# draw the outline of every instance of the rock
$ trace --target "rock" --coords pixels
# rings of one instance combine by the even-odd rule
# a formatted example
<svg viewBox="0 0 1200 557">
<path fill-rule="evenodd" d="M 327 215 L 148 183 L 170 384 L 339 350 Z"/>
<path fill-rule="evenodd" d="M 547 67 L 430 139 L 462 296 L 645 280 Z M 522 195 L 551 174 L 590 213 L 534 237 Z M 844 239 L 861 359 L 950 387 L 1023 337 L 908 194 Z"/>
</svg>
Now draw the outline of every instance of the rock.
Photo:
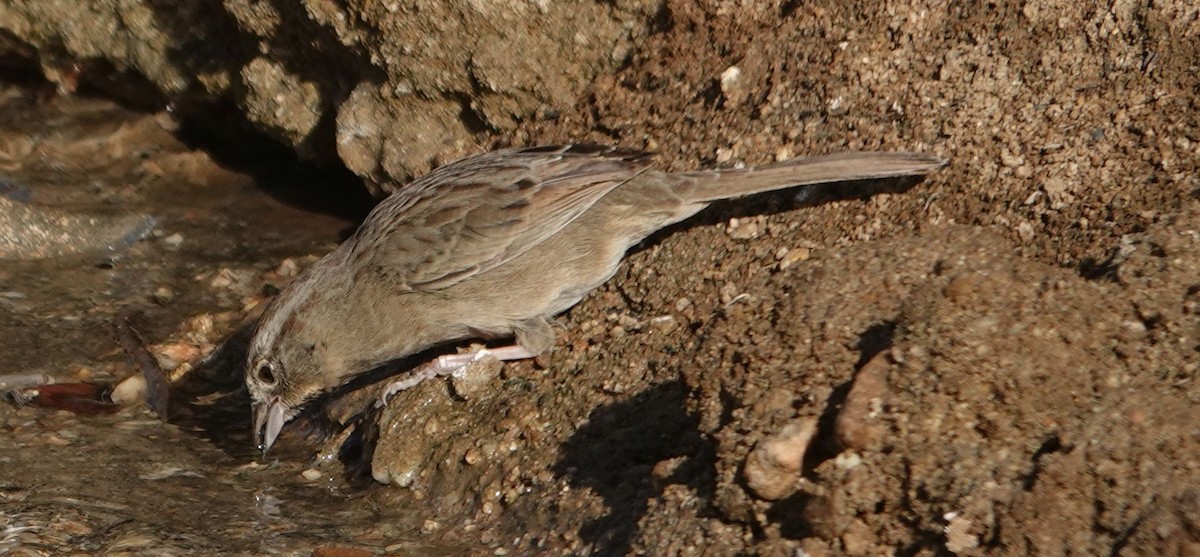
<svg viewBox="0 0 1200 557">
<path fill-rule="evenodd" d="M 777 257 L 779 270 L 785 270 L 797 263 L 805 261 L 810 258 L 811 254 L 810 248 L 804 247 L 799 247 L 794 249 L 790 249 L 782 253 Z"/>
<path fill-rule="evenodd" d="M 786 497 L 797 489 L 805 453 L 816 431 L 817 419 L 809 417 L 793 419 L 768 439 L 761 441 L 747 457 L 744 466 L 743 473 L 747 486 L 761 499 L 772 501 Z"/>
<path fill-rule="evenodd" d="M 160 286 L 153 291 L 150 297 L 153 302 L 160 305 L 165 305 L 171 302 L 175 297 L 175 291 L 166 286 Z"/>
<path fill-rule="evenodd" d="M 113 403 L 124 406 L 129 406 L 142 403 L 147 399 L 147 385 L 143 374 L 136 374 L 130 376 L 123 380 L 114 387 L 109 396 L 110 399 Z"/>
<path fill-rule="evenodd" d="M 175 233 L 165 237 L 162 241 L 164 245 L 170 249 L 178 249 L 182 246 L 184 239 L 182 235 L 178 233 Z"/>
<path fill-rule="evenodd" d="M 721 73 L 719 81 L 722 94 L 728 103 L 735 104 L 741 101 L 744 96 L 743 82 L 742 77 L 742 71 L 737 65 L 729 67 Z"/>
<path fill-rule="evenodd" d="M 667 314 L 653 317 L 649 321 L 651 328 L 656 331 L 663 333 L 668 333 L 676 329 L 679 325 L 679 321 L 672 315 Z"/>
<path fill-rule="evenodd" d="M 340 108 L 336 121 L 337 154 L 350 170 L 369 179 L 368 186 L 374 194 L 382 196 L 390 192 L 398 185 L 395 181 L 403 182 L 424 170 L 433 167 L 441 156 L 463 151 L 471 143 L 471 133 L 460 119 L 462 107 L 455 101 L 440 102 L 412 97 L 388 98 L 377 84 L 365 83 L 358 86 Z M 421 140 L 396 140 L 388 135 L 398 128 L 404 128 L 407 134 Z"/>
<path fill-rule="evenodd" d="M 138 1 L 87 0 L 66 11 L 44 2 L 17 2 L 3 8 L 0 26 L 64 93 L 115 77 L 112 68 L 125 68 L 145 79 L 109 88 L 146 105 L 181 96 L 217 103 L 232 101 L 252 125 L 313 158 L 341 157 L 346 166 L 363 176 L 388 184 L 428 170 L 434 158 L 454 153 L 473 143 L 478 129 L 506 130 L 534 113 L 566 109 L 596 77 L 613 71 L 628 58 L 635 40 L 647 33 L 665 0 L 623 0 L 619 2 L 493 2 L 400 0 L 383 5 L 357 0 L 342 2 L 309 2 L 287 7 L 245 0 L 170 6 Z M 178 103 L 177 112 L 190 110 L 189 103 Z"/>
<path fill-rule="evenodd" d="M 843 447 L 856 451 L 861 451 L 875 448 L 880 442 L 884 433 L 884 426 L 880 421 L 879 416 L 887 390 L 888 357 L 886 351 L 878 354 L 866 363 L 857 374 L 838 415 L 835 428 L 837 439 Z"/>
<path fill-rule="evenodd" d="M 317 126 L 327 102 L 322 98 L 320 89 L 315 82 L 289 71 L 278 62 L 261 55 L 242 67 L 240 75 L 248 90 L 242 101 L 247 112 L 254 115 L 259 123 L 275 136 L 284 138 L 294 144 L 301 144 Z"/>
<path fill-rule="evenodd" d="M 759 219 L 735 219 L 730 219 L 727 230 L 731 238 L 738 240 L 749 240 L 758 237 L 760 233 Z"/>
<path fill-rule="evenodd" d="M 201 356 L 202 352 L 200 348 L 194 344 L 189 342 L 179 341 L 150 346 L 150 351 L 164 371 L 172 371 L 178 368 L 181 364 L 195 361 Z"/>
<path fill-rule="evenodd" d="M 946 538 L 945 545 L 946 549 L 952 553 L 958 555 L 979 547 L 979 538 L 969 532 L 974 522 L 964 516 L 954 513 L 948 513 L 946 517 L 948 522 L 944 529 L 944 534 Z"/>
</svg>

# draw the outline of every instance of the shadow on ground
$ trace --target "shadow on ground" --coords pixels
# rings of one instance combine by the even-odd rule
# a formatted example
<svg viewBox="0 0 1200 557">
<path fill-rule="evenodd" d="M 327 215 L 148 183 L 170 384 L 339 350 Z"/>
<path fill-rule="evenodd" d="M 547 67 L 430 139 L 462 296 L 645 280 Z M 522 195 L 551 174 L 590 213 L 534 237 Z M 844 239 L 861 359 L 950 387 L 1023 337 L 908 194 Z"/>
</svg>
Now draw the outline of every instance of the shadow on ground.
<svg viewBox="0 0 1200 557">
<path fill-rule="evenodd" d="M 703 466 L 703 470 L 677 470 L 671 475 L 688 479 L 696 490 L 707 495 L 712 493 L 712 446 L 699 435 L 697 419 L 689 414 L 686 408 L 687 389 L 683 381 L 670 381 L 651 388 L 629 400 L 597 408 L 590 415 L 587 422 L 562 447 L 562 458 L 554 466 L 555 472 L 567 478 L 571 486 L 578 489 L 589 489 L 602 497 L 609 511 L 602 517 L 584 524 L 579 529 L 580 538 L 594 548 L 597 555 L 623 555 L 628 551 L 639 522 L 647 510 L 648 502 L 659 491 L 652 473 L 657 462 L 687 455 L 690 469 Z"/>
</svg>

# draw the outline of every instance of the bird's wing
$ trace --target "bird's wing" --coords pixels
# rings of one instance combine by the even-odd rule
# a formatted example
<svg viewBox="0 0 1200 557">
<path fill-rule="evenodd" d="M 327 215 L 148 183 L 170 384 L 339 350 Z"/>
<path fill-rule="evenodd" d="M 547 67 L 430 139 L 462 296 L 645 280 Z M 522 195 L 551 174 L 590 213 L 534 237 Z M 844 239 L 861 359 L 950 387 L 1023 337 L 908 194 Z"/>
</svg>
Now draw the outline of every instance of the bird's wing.
<svg viewBox="0 0 1200 557">
<path fill-rule="evenodd" d="M 613 189 L 647 169 L 647 153 L 593 145 L 570 145 L 499 151 L 469 157 L 447 165 L 395 192 L 372 211 L 354 237 L 353 257 L 358 260 L 359 273 L 379 273 L 398 289 L 429 291 L 445 288 L 505 263 L 557 233 Z"/>
</svg>

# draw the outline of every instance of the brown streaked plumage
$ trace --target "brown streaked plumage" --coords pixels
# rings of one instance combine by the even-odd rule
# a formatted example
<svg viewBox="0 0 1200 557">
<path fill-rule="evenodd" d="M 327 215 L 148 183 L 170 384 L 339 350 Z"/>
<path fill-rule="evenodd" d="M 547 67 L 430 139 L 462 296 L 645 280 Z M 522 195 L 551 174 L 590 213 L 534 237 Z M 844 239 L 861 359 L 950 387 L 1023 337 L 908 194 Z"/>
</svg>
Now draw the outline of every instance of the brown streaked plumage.
<svg viewBox="0 0 1200 557">
<path fill-rule="evenodd" d="M 945 164 L 940 158 L 914 153 L 852 153 L 793 159 L 755 168 L 669 173 L 651 170 L 645 154 L 620 148 L 575 145 L 494 151 L 453 162 L 404 187 L 380 203 L 351 238 L 296 278 L 265 310 L 250 346 L 245 378 L 254 403 L 256 437 L 265 451 L 281 428 L 312 397 L 335 388 L 377 366 L 447 342 L 469 338 L 515 337 L 517 346 L 503 353 L 502 360 L 540 354 L 552 347 L 554 336 L 548 320 L 612 277 L 627 250 L 657 230 L 690 217 L 714 201 L 796 186 L 924 174 Z"/>
</svg>

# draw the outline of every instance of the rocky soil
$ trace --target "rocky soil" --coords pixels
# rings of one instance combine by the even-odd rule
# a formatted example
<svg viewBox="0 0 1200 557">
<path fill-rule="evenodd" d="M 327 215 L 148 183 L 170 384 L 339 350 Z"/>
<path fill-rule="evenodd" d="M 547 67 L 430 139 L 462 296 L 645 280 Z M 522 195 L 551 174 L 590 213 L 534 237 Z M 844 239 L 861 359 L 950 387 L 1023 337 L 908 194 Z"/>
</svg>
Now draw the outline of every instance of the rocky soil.
<svg viewBox="0 0 1200 557">
<path fill-rule="evenodd" d="M 594 83 L 580 107 L 505 136 L 498 143 L 541 143 L 584 139 L 647 147 L 670 168 L 761 162 L 797 154 L 856 149 L 916 149 L 950 157 L 951 166 L 906 193 L 791 210 L 785 196 L 719 206 L 633 255 L 614 282 L 567 315 L 565 339 L 547 366 L 510 365 L 504 390 L 483 401 L 457 401 L 437 391 L 385 416 L 388 436 L 400 431 L 407 451 L 398 463 L 377 451 L 375 468 L 412 474 L 411 462 L 424 463 L 411 488 L 443 513 L 503 524 L 480 541 L 515 540 L 515 550 L 605 554 L 922 555 L 1186 554 L 1200 550 L 1200 452 L 1196 379 L 1200 331 L 1194 305 L 1198 245 L 1196 77 L 1198 10 L 1184 3 L 1098 7 L 1067 3 L 967 5 L 881 2 L 785 5 L 667 2 L 667 25 L 642 44 L 627 67 Z M 428 400 L 438 409 L 435 435 L 423 429 L 416 408 Z"/>
<path fill-rule="evenodd" d="M 1200 293 L 1199 108 L 1200 9 L 1182 0 L 1153 3 L 693 2 L 669 0 L 655 10 L 605 3 L 611 14 L 642 14 L 626 60 L 614 73 L 583 71 L 578 99 L 543 110 L 507 110 L 512 122 L 462 133 L 424 108 L 440 154 L 419 157 L 422 165 L 475 144 L 487 146 L 592 141 L 650 149 L 670 169 L 757 163 L 803 154 L 867 149 L 922 150 L 950 158 L 950 166 L 908 189 L 865 196 L 834 190 L 823 205 L 801 207 L 787 193 L 721 204 L 636 249 L 616 278 L 563 317 L 559 345 L 544 361 L 509 364 L 476 383 L 427 382 L 356 422 L 346 457 L 352 477 L 392 483 L 365 488 L 372 506 L 408 514 L 422 542 L 465 548 L 474 554 L 721 555 L 1200 555 Z M 338 151 L 347 166 L 384 184 L 421 164 L 389 166 L 387 149 L 403 149 L 405 137 L 381 132 L 382 150 Z M 284 437 L 283 482 L 297 482 L 306 452 L 294 430 Z M 387 540 L 343 538 L 345 544 L 382 552 Z M 389 119 L 405 120 L 402 104 L 384 103 Z M 539 59 L 537 74 L 559 67 Z"/>
</svg>

